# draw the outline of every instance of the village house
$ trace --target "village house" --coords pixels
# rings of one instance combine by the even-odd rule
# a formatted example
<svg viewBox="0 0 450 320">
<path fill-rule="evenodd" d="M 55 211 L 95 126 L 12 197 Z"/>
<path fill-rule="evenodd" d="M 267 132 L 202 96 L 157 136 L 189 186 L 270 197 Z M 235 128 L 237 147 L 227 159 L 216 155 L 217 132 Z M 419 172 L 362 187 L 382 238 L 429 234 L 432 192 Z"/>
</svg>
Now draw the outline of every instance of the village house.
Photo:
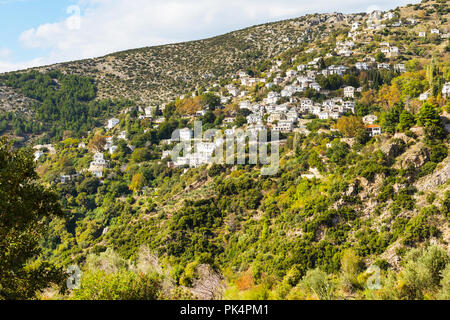
<svg viewBox="0 0 450 320">
<path fill-rule="evenodd" d="M 278 92 L 270 91 L 266 99 L 266 103 L 271 104 L 277 104 L 281 96 Z"/>
<path fill-rule="evenodd" d="M 300 103 L 301 103 L 301 108 L 303 109 L 307 109 L 311 107 L 312 107 L 313 103 L 311 99 L 302 99 Z"/>
<path fill-rule="evenodd" d="M 421 101 L 425 101 L 426 100 L 430 97 L 430 93 L 428 92 L 424 92 L 426 93 L 422 93 L 419 97 L 420 102 Z"/>
<path fill-rule="evenodd" d="M 205 115 L 207 112 L 207 110 L 201 110 L 197 111 L 195 115 L 197 116 L 195 117 L 201 117 L 205 116 Z"/>
<path fill-rule="evenodd" d="M 342 49 L 337 52 L 338 55 L 346 57 L 349 57 L 353 55 L 353 51 L 347 48 L 344 48 Z"/>
<path fill-rule="evenodd" d="M 394 70 L 400 73 L 402 73 L 406 72 L 406 68 L 404 64 L 395 64 L 394 66 Z"/>
<path fill-rule="evenodd" d="M 127 140 L 127 135 L 126 131 L 121 131 L 117 137 L 117 139 Z"/>
<path fill-rule="evenodd" d="M 249 109 L 251 106 L 251 104 L 249 100 L 244 100 L 246 101 L 241 101 L 239 104 L 240 109 Z"/>
<path fill-rule="evenodd" d="M 442 95 L 447 98 L 450 96 L 450 82 L 448 82 L 444 84 L 442 90 Z"/>
<path fill-rule="evenodd" d="M 439 35 L 440 34 L 440 30 L 438 29 L 434 29 L 436 28 L 430 30 L 431 34 L 438 34 Z"/>
<path fill-rule="evenodd" d="M 256 114 L 250 114 L 252 115 L 247 116 L 247 123 L 250 124 L 257 124 L 262 123 L 262 117 L 260 115 Z"/>
<path fill-rule="evenodd" d="M 172 150 L 166 150 L 162 152 L 162 155 L 161 160 L 171 157 Z"/>
<path fill-rule="evenodd" d="M 297 75 L 297 71 L 295 70 L 289 70 L 286 72 L 286 76 L 289 78 L 293 77 Z"/>
<path fill-rule="evenodd" d="M 369 69 L 369 64 L 366 62 L 357 62 L 355 65 L 356 68 L 361 71 L 365 70 L 369 70 L 370 68 Z"/>
<path fill-rule="evenodd" d="M 183 142 L 189 141 L 193 138 L 193 134 L 191 129 L 187 128 L 183 128 L 178 131 L 179 133 L 179 141 L 185 141 Z"/>
<path fill-rule="evenodd" d="M 113 119 L 108 120 L 106 128 L 109 130 L 113 129 L 116 126 L 120 123 L 120 120 L 116 118 L 111 118 Z"/>
<path fill-rule="evenodd" d="M 223 123 L 226 124 L 230 124 L 235 122 L 236 118 L 234 117 L 226 117 L 225 119 L 224 117 Z"/>
<path fill-rule="evenodd" d="M 321 87 L 317 82 L 313 82 L 309 84 L 309 88 L 316 90 L 318 93 L 319 91 L 320 93 Z"/>
<path fill-rule="evenodd" d="M 241 78 L 248 77 L 248 74 L 246 72 L 242 71 L 238 71 L 238 76 Z"/>
<path fill-rule="evenodd" d="M 241 83 L 243 86 L 250 87 L 258 83 L 258 79 L 254 78 L 244 77 L 245 78 L 241 78 Z"/>
<path fill-rule="evenodd" d="M 274 78 L 273 82 L 278 85 L 283 83 L 284 79 L 282 77 L 278 76 Z"/>
<path fill-rule="evenodd" d="M 301 64 L 297 66 L 297 70 L 300 72 L 305 71 L 307 67 L 306 65 L 302 64 Z"/>
<path fill-rule="evenodd" d="M 277 121 L 283 120 L 287 120 L 287 118 L 285 114 L 280 112 L 278 112 L 270 114 L 268 118 L 267 117 L 267 122 L 269 123 L 273 123 Z"/>
<path fill-rule="evenodd" d="M 344 88 L 344 97 L 347 98 L 354 98 L 355 88 L 351 86 L 348 86 Z"/>
<path fill-rule="evenodd" d="M 335 74 L 341 76 L 343 76 L 346 71 L 347 71 L 347 67 L 343 65 L 332 65 L 327 68 L 329 76 Z"/>
<path fill-rule="evenodd" d="M 389 54 L 394 55 L 398 54 L 399 52 L 399 48 L 395 46 L 393 46 L 389 48 Z"/>
<path fill-rule="evenodd" d="M 366 129 L 371 137 L 377 136 L 382 134 L 382 130 L 380 126 L 375 124 L 369 124 L 371 125 L 366 125 Z"/>
<path fill-rule="evenodd" d="M 419 37 L 426 37 L 426 32 L 422 31 L 421 30 L 418 34 Z"/>
<path fill-rule="evenodd" d="M 292 132 L 294 125 L 291 121 L 287 120 L 279 120 L 277 124 L 273 129 L 284 133 Z"/>
<path fill-rule="evenodd" d="M 237 97 L 239 94 L 239 90 L 237 88 L 233 87 L 229 89 L 228 88 L 228 92 L 234 97 Z"/>
<path fill-rule="evenodd" d="M 247 129 L 252 135 L 256 135 L 259 132 L 267 129 L 264 125 L 260 124 L 255 124 L 247 127 Z"/>
<path fill-rule="evenodd" d="M 384 14 L 383 17 L 384 20 L 390 20 L 394 18 L 395 16 L 396 15 L 392 12 L 388 12 Z"/>
<path fill-rule="evenodd" d="M 378 69 L 385 69 L 390 70 L 390 68 L 391 68 L 389 63 L 378 63 L 377 66 Z"/>
<path fill-rule="evenodd" d="M 328 120 L 330 118 L 329 113 L 325 111 L 322 111 L 317 114 L 317 115 L 319 119 L 324 120 Z"/>
<path fill-rule="evenodd" d="M 368 115 L 364 117 L 363 118 L 363 123 L 369 125 L 371 125 L 375 123 L 378 119 L 378 117 L 374 115 Z"/>
<path fill-rule="evenodd" d="M 97 153 L 95 154 L 94 155 L 94 160 L 90 163 L 90 167 L 88 171 L 98 178 L 102 178 L 103 174 L 103 171 L 106 167 L 106 161 L 104 158 L 104 157 L 103 153 Z"/>
<path fill-rule="evenodd" d="M 34 152 L 34 161 L 38 161 L 44 154 L 45 153 L 41 150 L 38 150 Z"/>
</svg>

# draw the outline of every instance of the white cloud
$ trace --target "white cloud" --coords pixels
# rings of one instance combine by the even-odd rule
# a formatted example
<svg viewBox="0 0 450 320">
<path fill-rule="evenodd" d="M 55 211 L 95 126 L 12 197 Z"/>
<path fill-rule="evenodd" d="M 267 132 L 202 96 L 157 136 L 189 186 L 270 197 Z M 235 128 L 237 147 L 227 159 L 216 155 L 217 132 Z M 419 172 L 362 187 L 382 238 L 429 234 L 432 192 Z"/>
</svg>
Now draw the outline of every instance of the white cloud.
<svg viewBox="0 0 450 320">
<path fill-rule="evenodd" d="M 339 1 L 319 0 L 312 2 L 292 0 L 174 0 L 79 0 L 78 6 L 70 6 L 67 11 L 70 16 L 62 21 L 44 24 L 25 31 L 20 36 L 19 41 L 25 49 L 43 49 L 49 51 L 49 55 L 39 60 L 43 63 L 52 63 L 98 56 L 121 50 L 197 39 L 220 34 L 256 24 L 268 22 L 315 12 L 365 12 L 370 5 L 385 9 L 392 8 L 392 0 L 343 0 Z M 412 0 L 400 0 L 397 5 L 404 4 Z"/>
<path fill-rule="evenodd" d="M 8 58 L 12 55 L 12 51 L 9 49 L 5 47 L 0 47 L 0 59 L 4 59 Z"/>
<path fill-rule="evenodd" d="M 24 61 L 15 63 L 8 60 L 4 61 L 0 60 L 0 73 L 12 71 L 25 69 L 40 66 L 45 64 L 49 61 L 42 58 L 37 58 L 28 61 Z"/>
</svg>

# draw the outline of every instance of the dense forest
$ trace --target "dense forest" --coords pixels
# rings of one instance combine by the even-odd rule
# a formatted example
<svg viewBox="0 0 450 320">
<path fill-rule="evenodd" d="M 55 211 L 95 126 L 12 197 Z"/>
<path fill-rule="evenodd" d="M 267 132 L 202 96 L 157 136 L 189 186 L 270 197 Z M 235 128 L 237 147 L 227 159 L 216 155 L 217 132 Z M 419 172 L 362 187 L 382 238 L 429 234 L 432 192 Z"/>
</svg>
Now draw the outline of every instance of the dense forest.
<svg viewBox="0 0 450 320">
<path fill-rule="evenodd" d="M 61 140 L 65 137 L 81 137 L 93 128 L 100 125 L 105 121 L 106 117 L 114 114 L 121 110 L 134 105 L 131 101 L 109 100 L 96 100 L 97 90 L 95 83 L 91 78 L 75 75 L 67 75 L 55 70 L 45 73 L 34 71 L 23 73 L 13 73 L 0 76 L 0 83 L 7 86 L 18 90 L 27 97 L 35 100 L 36 102 L 31 111 L 29 116 L 7 113 L 0 115 L 0 132 L 12 129 L 16 136 L 29 135 L 37 135 L 44 134 L 41 138 L 41 142 L 49 142 L 53 140 Z"/>
</svg>

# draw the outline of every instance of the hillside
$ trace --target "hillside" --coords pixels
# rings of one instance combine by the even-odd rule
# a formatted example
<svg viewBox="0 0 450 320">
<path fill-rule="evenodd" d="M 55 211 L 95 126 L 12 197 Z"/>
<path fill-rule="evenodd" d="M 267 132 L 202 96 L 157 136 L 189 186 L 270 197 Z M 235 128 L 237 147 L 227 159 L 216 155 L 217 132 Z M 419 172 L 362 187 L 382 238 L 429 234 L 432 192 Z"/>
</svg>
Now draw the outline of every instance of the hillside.
<svg viewBox="0 0 450 320">
<path fill-rule="evenodd" d="M 40 183 L 57 191 L 65 216 L 45 220 L 48 229 L 40 241 L 41 254 L 31 265 L 47 261 L 61 268 L 76 264 L 83 270 L 82 287 L 60 296 L 53 287 L 38 297 L 68 299 L 398 299 L 450 299 L 450 113 L 450 58 L 449 27 L 450 9 L 446 1 L 424 1 L 420 4 L 369 14 L 319 14 L 258 26 L 210 39 L 179 44 L 126 51 L 99 58 L 0 75 L 0 101 L 5 112 L 0 114 L 0 134 L 30 140 Z M 272 175 L 264 175 L 265 164 L 212 163 L 224 140 L 193 137 L 196 121 L 201 121 L 203 132 L 215 128 L 224 137 L 241 129 L 258 138 L 266 129 L 279 134 L 280 151 L 277 171 Z M 198 148 L 183 157 L 171 158 L 170 152 L 181 140 Z M 259 144 L 275 152 L 276 138 Z M 238 140 L 249 150 L 246 140 Z"/>
</svg>

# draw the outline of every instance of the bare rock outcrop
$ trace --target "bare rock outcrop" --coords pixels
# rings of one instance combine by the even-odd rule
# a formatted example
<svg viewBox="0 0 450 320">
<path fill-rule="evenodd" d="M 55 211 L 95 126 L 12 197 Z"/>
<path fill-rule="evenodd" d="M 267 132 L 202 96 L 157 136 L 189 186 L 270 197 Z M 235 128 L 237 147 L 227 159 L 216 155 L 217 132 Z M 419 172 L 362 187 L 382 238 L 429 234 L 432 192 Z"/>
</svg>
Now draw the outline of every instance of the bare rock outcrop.
<svg viewBox="0 0 450 320">
<path fill-rule="evenodd" d="M 450 179 L 450 157 L 446 158 L 437 168 L 434 173 L 430 175 L 425 177 L 417 182 L 416 185 L 419 191 L 425 191 L 433 189 L 448 182 Z"/>
</svg>

